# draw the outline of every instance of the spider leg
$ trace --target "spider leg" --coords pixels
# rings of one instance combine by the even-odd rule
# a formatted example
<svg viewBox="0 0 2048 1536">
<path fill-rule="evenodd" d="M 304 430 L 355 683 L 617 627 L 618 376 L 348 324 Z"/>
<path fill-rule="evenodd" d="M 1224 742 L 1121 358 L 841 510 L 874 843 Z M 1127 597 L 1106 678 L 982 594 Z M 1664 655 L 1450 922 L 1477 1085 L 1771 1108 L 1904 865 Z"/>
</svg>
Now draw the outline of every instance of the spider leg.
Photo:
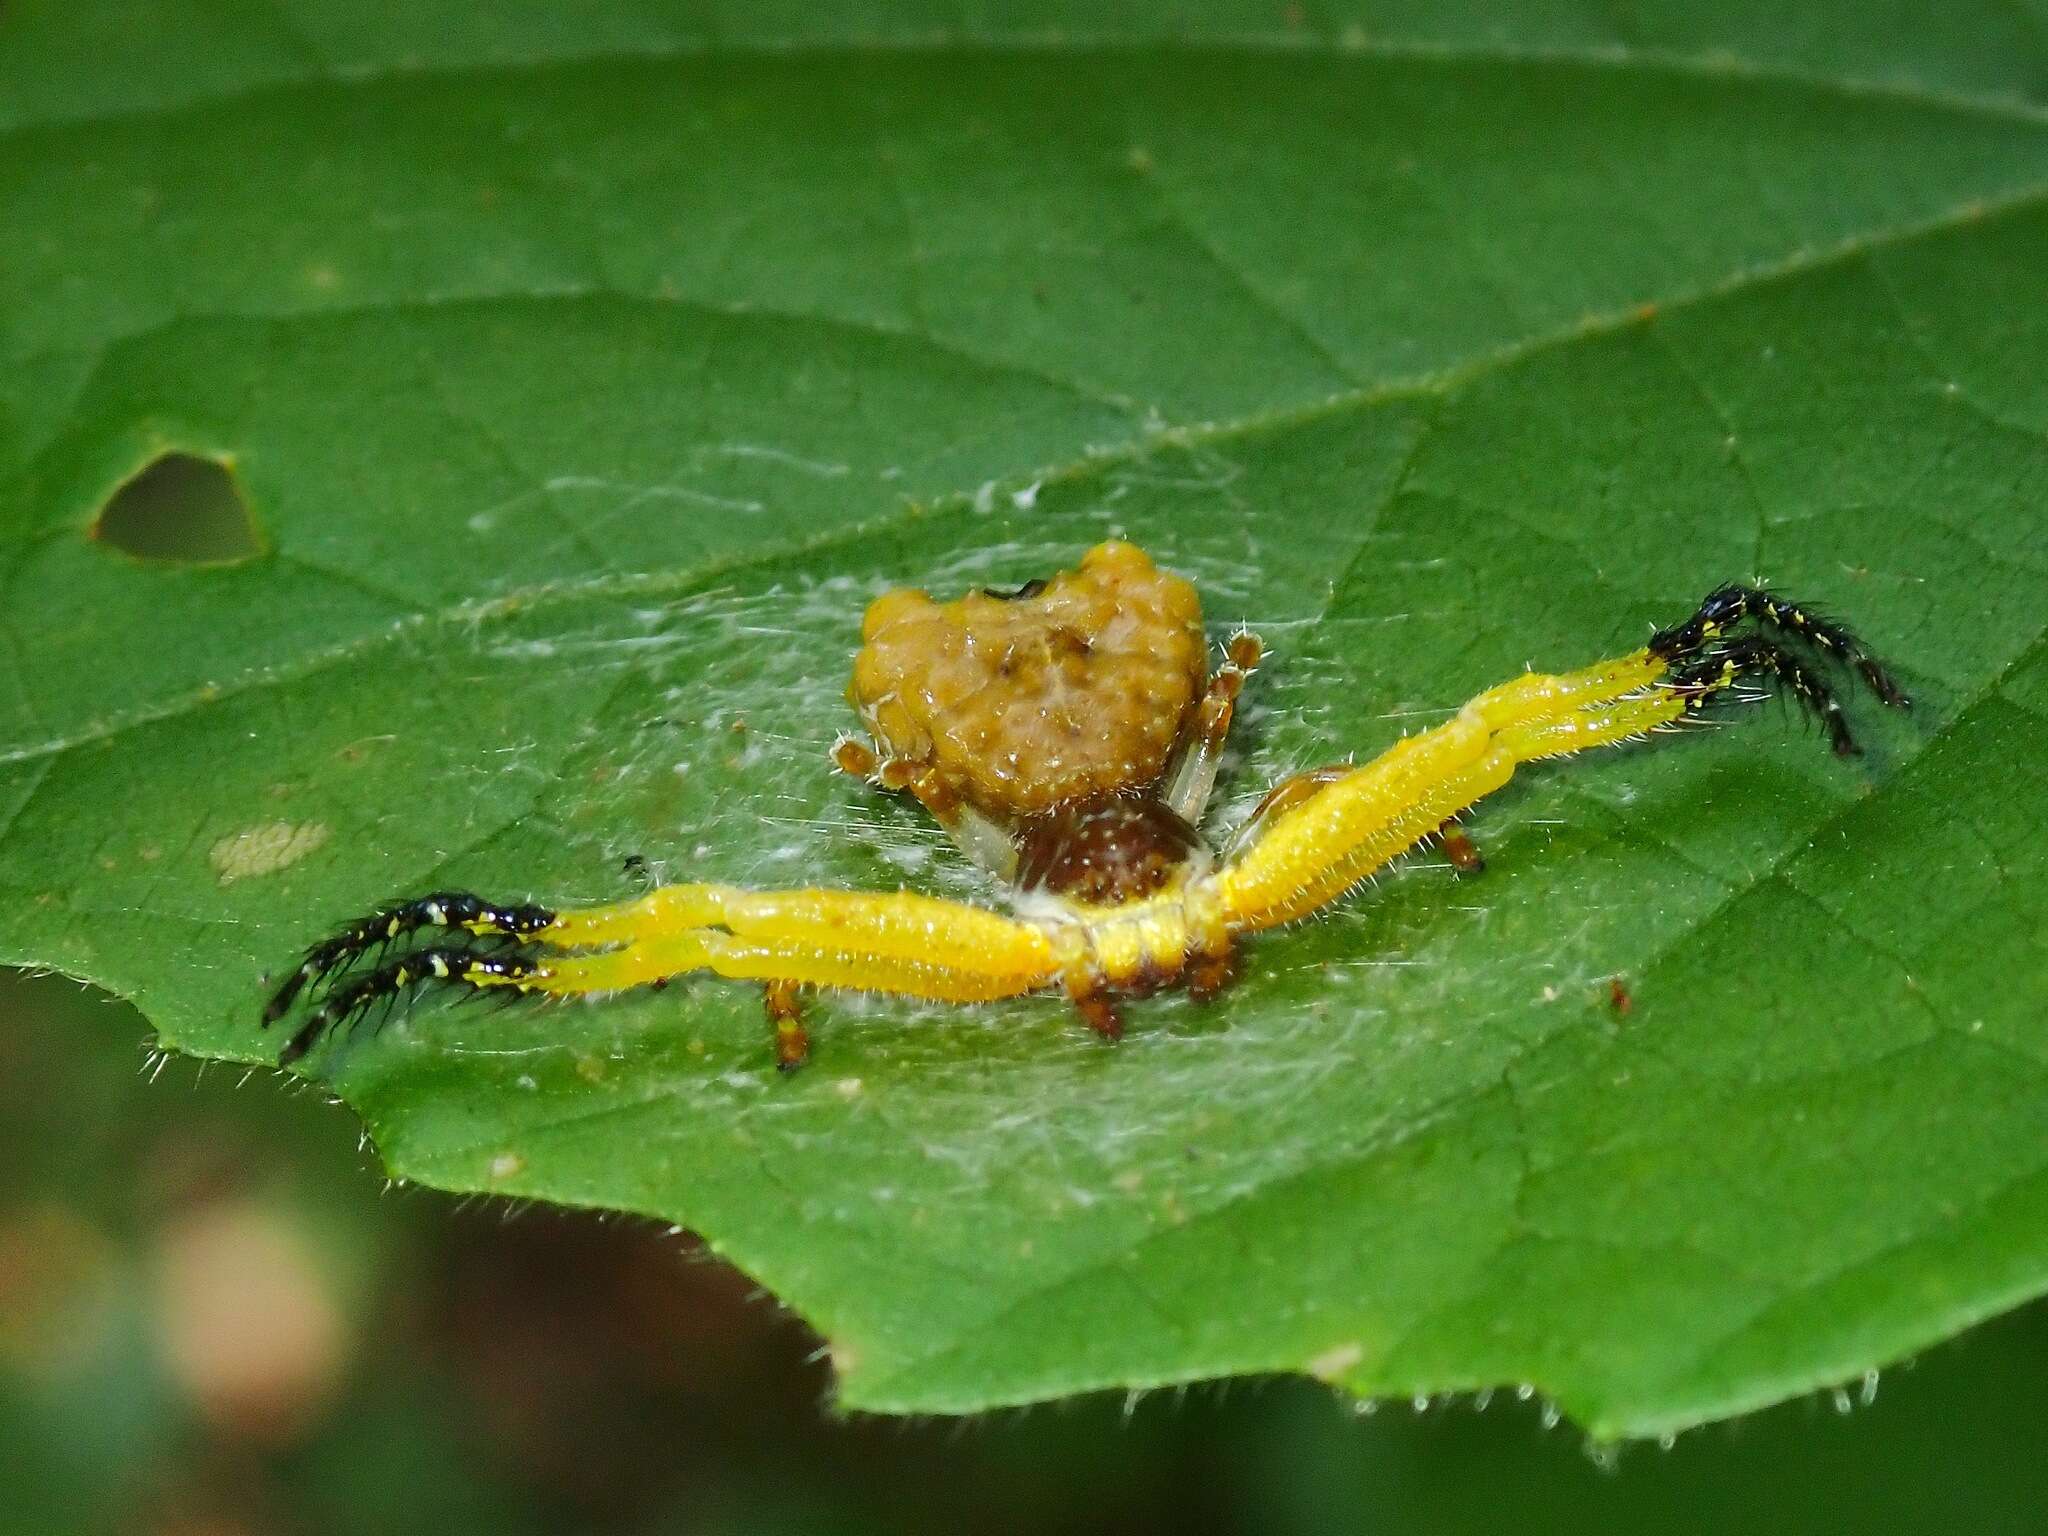
<svg viewBox="0 0 2048 1536">
<path fill-rule="evenodd" d="M 1420 841 L 1457 813 L 1507 782 L 1516 761 L 1510 748 L 1495 745 L 1483 726 L 1463 718 L 1401 742 L 1377 759 L 1326 782 L 1315 793 L 1262 822 L 1239 853 L 1214 874 L 1213 887 L 1230 931 L 1240 933 L 1284 924 L 1330 903 L 1381 865 Z"/>
<path fill-rule="evenodd" d="M 1105 1041 L 1114 1043 L 1122 1038 L 1124 1030 L 1122 1014 L 1115 1001 L 1113 991 L 1104 978 L 1091 968 L 1077 967 L 1067 972 L 1065 979 L 1068 997 L 1083 1022 Z"/>
<path fill-rule="evenodd" d="M 1324 787 L 1356 772 L 1356 764 L 1340 763 L 1307 770 L 1285 779 L 1268 791 L 1235 834 L 1225 856 L 1231 855 L 1255 840 L 1263 824 L 1313 796 Z M 1453 820 L 1448 820 L 1436 830 L 1446 857 L 1460 874 L 1481 874 L 1485 868 L 1485 859 L 1471 839 Z"/>
<path fill-rule="evenodd" d="M 1237 967 L 1236 949 L 1227 932 L 1220 932 L 1206 944 L 1198 944 L 1191 949 L 1184 975 L 1184 983 L 1191 998 L 1198 1002 L 1206 1002 L 1221 994 L 1235 978 Z"/>
<path fill-rule="evenodd" d="M 1857 751 L 1838 700 L 1817 671 L 1767 635 L 1725 636 L 1729 625 L 1747 616 L 1802 639 L 1853 667 L 1883 703 L 1904 708 L 1907 699 L 1889 672 L 1843 627 L 1754 588 L 1719 588 L 1687 622 L 1658 632 L 1642 650 L 1573 672 L 1525 675 L 1475 696 L 1444 724 L 1401 741 L 1368 764 L 1323 768 L 1282 783 L 1260 805 L 1240 844 L 1209 884 L 1225 925 L 1233 934 L 1275 926 L 1312 912 L 1509 780 L 1518 764 L 1625 741 L 1685 718 L 1750 675 L 1774 675 L 1822 720 L 1838 755 Z"/>
<path fill-rule="evenodd" d="M 1667 663 L 1644 650 L 1567 674 L 1528 674 L 1475 695 L 1445 724 L 1403 739 L 1366 765 L 1334 764 L 1296 776 L 1271 791 L 1212 883 L 1226 927 L 1233 933 L 1277 926 L 1326 905 L 1377 868 L 1436 831 L 1477 800 L 1506 783 L 1518 760 L 1515 734 L 1578 721 L 1579 712 L 1625 698 L 1663 677 Z"/>
<path fill-rule="evenodd" d="M 764 985 L 764 1009 L 774 1032 L 774 1045 L 778 1069 L 785 1072 L 794 1071 L 808 1059 L 810 1048 L 808 1033 L 802 1022 L 796 982 L 773 980 Z"/>
<path fill-rule="evenodd" d="M 1482 874 L 1485 869 L 1484 857 L 1468 835 L 1454 822 L 1448 821 L 1437 831 L 1446 859 L 1460 875 Z"/>
<path fill-rule="evenodd" d="M 390 1005 L 419 985 L 436 980 L 478 986 L 520 986 L 536 965 L 528 953 L 501 951 L 481 953 L 446 945 L 419 949 L 372 970 L 353 977 L 331 989 L 279 1052 L 279 1065 L 288 1065 L 304 1056 L 325 1034 L 344 1027 L 352 1031 L 380 1004 Z"/>
<path fill-rule="evenodd" d="M 1042 932 L 993 912 L 907 893 L 873 893 L 818 890 L 754 891 L 714 884 L 666 887 L 634 902 L 564 915 L 544 939 L 557 945 L 621 947 L 544 960 L 524 986 L 557 995 L 614 990 L 694 970 L 762 982 L 779 1068 L 792 1071 L 808 1058 L 810 1041 L 797 1004 L 800 985 L 825 985 L 952 1001 L 979 1001 L 1031 992 L 1057 978 L 1062 964 Z"/>
<path fill-rule="evenodd" d="M 1518 762 L 1568 755 L 1594 747 L 1633 739 L 1696 714 L 1714 700 L 1753 676 L 1766 675 L 1782 680 L 1804 707 L 1822 723 L 1838 756 L 1851 756 L 1860 752 L 1835 693 L 1825 678 L 1793 653 L 1764 636 L 1744 634 L 1674 663 L 1664 683 L 1614 700 L 1583 705 L 1556 719 L 1527 721 L 1500 732 L 1495 741 L 1508 747 Z"/>
<path fill-rule="evenodd" d="M 1236 703 L 1244 684 L 1265 654 L 1263 641 L 1245 629 L 1228 641 L 1225 662 L 1215 670 L 1187 725 L 1177 758 L 1168 774 L 1164 798 L 1167 805 L 1191 825 L 1198 824 L 1214 786 L 1221 755 L 1233 721 Z"/>
<path fill-rule="evenodd" d="M 422 948 L 333 987 L 286 1046 L 281 1061 L 296 1060 L 333 1028 L 351 1022 L 377 1003 L 437 982 L 563 996 L 615 991 L 656 983 L 696 970 L 769 983 L 769 1010 L 777 1025 L 778 1058 L 785 1066 L 799 1063 L 808 1045 L 795 1015 L 795 989 L 801 985 L 835 986 L 951 1001 L 984 1000 L 1030 992 L 1058 978 L 1062 961 L 1042 931 L 990 911 L 904 892 L 880 893 L 815 890 L 754 891 L 723 885 L 687 884 L 661 888 L 628 902 L 555 913 L 517 949 Z"/>
<path fill-rule="evenodd" d="M 521 937 L 535 933 L 553 920 L 554 913 L 533 904 L 498 904 L 466 892 L 443 891 L 393 904 L 344 925 L 339 931 L 308 949 L 301 962 L 274 993 L 261 1016 L 265 1028 L 283 1018 L 306 987 L 405 936 L 433 927 L 457 927 L 477 935 Z"/>
<path fill-rule="evenodd" d="M 851 776 L 862 778 L 887 791 L 912 793 L 968 857 L 1003 884 L 1014 881 L 1018 857 L 1014 843 L 1003 827 L 967 802 L 937 772 L 901 758 L 882 758 L 869 746 L 849 736 L 840 738 L 829 755 L 834 767 Z"/>
<path fill-rule="evenodd" d="M 1807 711 L 1820 720 L 1838 756 L 1853 756 L 1860 752 L 1841 706 L 1824 677 L 1785 648 L 1760 635 L 1741 635 L 1705 655 L 1681 661 L 1672 668 L 1671 683 L 1695 709 L 1748 675 L 1767 674 L 1780 678 Z M 1898 707 L 1906 707 L 1902 693 L 1897 699 Z"/>
<path fill-rule="evenodd" d="M 1810 608 L 1756 587 L 1731 584 L 1716 589 L 1688 619 L 1654 634 L 1646 648 L 1652 653 L 1673 661 L 1697 653 L 1746 617 L 1811 644 L 1818 650 L 1853 668 L 1881 701 L 1891 707 L 1908 708 L 1911 702 L 1888 670 L 1850 629 Z M 1780 668 L 1780 675 L 1805 697 L 1798 680 Z"/>
</svg>

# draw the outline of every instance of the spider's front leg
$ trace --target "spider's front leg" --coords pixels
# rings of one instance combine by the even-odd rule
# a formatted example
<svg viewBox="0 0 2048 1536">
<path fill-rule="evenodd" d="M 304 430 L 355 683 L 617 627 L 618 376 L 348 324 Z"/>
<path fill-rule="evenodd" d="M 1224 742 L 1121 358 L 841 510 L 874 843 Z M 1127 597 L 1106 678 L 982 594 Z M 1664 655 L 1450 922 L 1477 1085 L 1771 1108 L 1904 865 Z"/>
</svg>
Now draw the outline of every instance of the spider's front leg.
<svg viewBox="0 0 2048 1536">
<path fill-rule="evenodd" d="M 281 1052 L 281 1063 L 296 1060 L 333 1029 L 361 1020 L 376 1004 L 438 982 L 556 996 L 609 992 L 655 983 L 698 970 L 764 982 L 780 1066 L 800 1065 L 809 1045 L 795 1010 L 799 986 L 825 985 L 948 1001 L 983 1001 L 1032 991 L 1057 978 L 1058 960 L 1040 930 L 983 909 L 903 892 L 877 893 L 806 889 L 761 892 L 710 883 L 663 887 L 631 901 L 576 910 L 516 909 L 547 920 L 520 933 L 526 942 L 512 948 L 472 949 L 440 945 L 414 950 L 333 986 Z M 266 1026 L 287 1012 L 305 979 L 294 979 L 264 1013 Z M 420 903 L 407 903 L 380 916 L 413 911 Z M 308 956 L 326 958 L 328 946 L 317 946 Z M 337 940 L 363 927 L 354 923 Z"/>
<path fill-rule="evenodd" d="M 260 1021 L 266 1028 L 280 1020 L 291 1008 L 303 990 L 361 958 L 428 928 L 452 928 L 478 936 L 519 938 L 537 933 L 555 920 L 552 911 L 533 904 L 496 903 L 467 892 L 443 891 L 388 906 L 347 924 L 331 936 L 312 946 L 268 1002 Z"/>
<path fill-rule="evenodd" d="M 1221 757 L 1234 719 L 1237 701 L 1246 682 L 1266 654 L 1262 640 L 1247 629 L 1240 629 L 1225 645 L 1225 661 L 1212 674 L 1189 719 L 1165 784 L 1163 798 L 1169 807 L 1191 825 L 1199 825 L 1213 789 Z"/>
<path fill-rule="evenodd" d="M 829 753 L 831 764 L 842 773 L 862 779 L 888 792 L 910 792 L 969 858 L 1005 885 L 1015 878 L 1017 851 L 1007 831 L 967 801 L 937 770 L 900 759 L 880 757 L 872 747 L 849 736 L 841 736 Z"/>
<path fill-rule="evenodd" d="M 1336 765 L 1283 782 L 1261 804 L 1234 854 L 1214 876 L 1210 887 L 1232 934 L 1277 926 L 1318 909 L 1506 783 L 1519 764 L 1626 741 L 1684 719 L 1751 677 L 1777 678 L 1821 720 L 1838 755 L 1858 750 L 1838 701 L 1822 673 L 1773 634 L 1807 644 L 1851 668 L 1887 706 L 1905 708 L 1909 702 L 1893 677 L 1845 627 L 1755 587 L 1718 588 L 1684 623 L 1658 631 L 1641 650 L 1570 673 L 1526 675 L 1476 696 L 1443 725 L 1405 739 L 1364 766 Z M 1744 619 L 1755 620 L 1764 633 L 1729 634 Z M 1461 865 L 1469 844 L 1448 850 Z"/>
</svg>

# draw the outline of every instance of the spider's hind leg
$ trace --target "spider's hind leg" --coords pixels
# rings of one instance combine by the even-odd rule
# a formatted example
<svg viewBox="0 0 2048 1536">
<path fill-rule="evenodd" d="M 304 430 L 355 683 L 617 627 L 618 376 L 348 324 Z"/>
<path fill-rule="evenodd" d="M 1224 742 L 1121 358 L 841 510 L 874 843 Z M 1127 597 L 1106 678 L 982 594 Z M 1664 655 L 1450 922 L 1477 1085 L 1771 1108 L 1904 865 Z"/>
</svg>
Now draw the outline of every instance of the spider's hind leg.
<svg viewBox="0 0 2048 1536">
<path fill-rule="evenodd" d="M 1474 875 L 1485 872 L 1485 858 L 1467 833 L 1453 821 L 1446 821 L 1438 831 L 1443 854 L 1459 875 Z"/>
<path fill-rule="evenodd" d="M 798 983 L 789 980 L 771 979 L 764 984 L 763 1000 L 765 1013 L 773 1030 L 775 1056 L 778 1069 L 785 1073 L 792 1072 L 804 1065 L 810 1055 L 810 1039 L 802 1021 Z"/>
</svg>

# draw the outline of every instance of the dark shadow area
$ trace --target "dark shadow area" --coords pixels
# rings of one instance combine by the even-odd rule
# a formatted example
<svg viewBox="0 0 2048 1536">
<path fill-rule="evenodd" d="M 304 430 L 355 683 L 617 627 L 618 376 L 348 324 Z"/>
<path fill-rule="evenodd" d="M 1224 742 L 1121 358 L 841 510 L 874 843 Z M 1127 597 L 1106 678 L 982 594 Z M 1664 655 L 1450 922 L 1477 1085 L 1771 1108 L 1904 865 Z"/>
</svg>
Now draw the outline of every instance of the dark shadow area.
<svg viewBox="0 0 2048 1536">
<path fill-rule="evenodd" d="M 254 518 L 227 466 L 218 461 L 180 451 L 161 454 L 117 490 L 88 530 L 94 540 L 130 556 L 148 560 L 196 564 L 230 564 L 259 555 L 264 549 Z"/>
</svg>

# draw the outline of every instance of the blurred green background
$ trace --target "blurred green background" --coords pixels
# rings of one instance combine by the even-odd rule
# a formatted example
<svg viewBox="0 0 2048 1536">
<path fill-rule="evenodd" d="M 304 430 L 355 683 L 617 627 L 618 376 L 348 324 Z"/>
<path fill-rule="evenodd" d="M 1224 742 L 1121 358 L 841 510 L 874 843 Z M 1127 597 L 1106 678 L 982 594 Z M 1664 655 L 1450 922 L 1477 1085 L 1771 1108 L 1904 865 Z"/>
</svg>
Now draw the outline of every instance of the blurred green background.
<svg viewBox="0 0 2048 1536">
<path fill-rule="evenodd" d="M 61 978 L 0 977 L 0 1418 L 0 1530 L 44 1533 L 499 1532 L 1145 1532 L 2028 1531 L 2048 1529 L 2048 1307 L 2034 1306 L 1882 1376 L 1869 1402 L 1827 1395 L 1602 1460 L 1533 1402 L 1389 1404 L 1366 1416 L 1310 1381 L 1242 1382 L 1125 1402 L 1101 1399 L 961 1422 L 836 1418 L 811 1335 L 739 1275 L 650 1224 L 387 1188 L 349 1113 L 276 1076 L 149 1055 L 145 1024 L 130 1008 Z"/>
</svg>

